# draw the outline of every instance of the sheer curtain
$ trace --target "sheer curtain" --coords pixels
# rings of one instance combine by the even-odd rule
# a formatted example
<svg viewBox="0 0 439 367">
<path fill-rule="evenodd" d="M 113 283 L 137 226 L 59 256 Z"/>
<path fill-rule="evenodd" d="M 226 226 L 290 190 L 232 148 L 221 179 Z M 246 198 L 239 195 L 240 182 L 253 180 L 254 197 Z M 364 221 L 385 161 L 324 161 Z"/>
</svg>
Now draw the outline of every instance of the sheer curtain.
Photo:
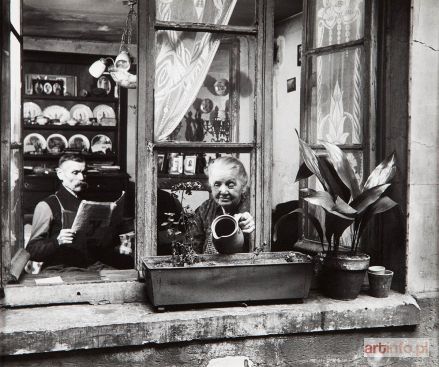
<svg viewBox="0 0 439 367">
<path fill-rule="evenodd" d="M 194 100 L 205 78 L 220 43 L 220 37 L 211 33 L 199 32 L 192 32 L 170 31 L 157 31 L 157 49 L 155 91 L 155 141 L 164 141 L 171 134 L 181 121 L 184 115 Z M 158 0 L 157 5 L 157 19 L 163 21 L 190 22 L 214 24 L 228 24 L 237 0 Z"/>
</svg>

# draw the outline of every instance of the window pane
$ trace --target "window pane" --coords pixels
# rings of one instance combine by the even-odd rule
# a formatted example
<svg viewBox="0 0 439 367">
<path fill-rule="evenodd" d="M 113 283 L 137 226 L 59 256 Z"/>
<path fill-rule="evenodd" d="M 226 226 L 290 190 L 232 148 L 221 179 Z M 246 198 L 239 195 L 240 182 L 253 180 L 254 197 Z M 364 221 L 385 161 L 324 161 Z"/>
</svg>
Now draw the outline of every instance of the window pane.
<svg viewBox="0 0 439 367">
<path fill-rule="evenodd" d="M 253 138 L 254 104 L 255 42 L 252 37 L 226 37 L 206 33 L 159 31 L 157 35 L 157 54 L 155 96 L 155 141 L 166 141 L 235 142 L 251 142 Z"/>
<path fill-rule="evenodd" d="M 364 0 L 315 0 L 313 3 L 312 15 L 313 13 L 312 26 L 314 32 L 312 42 L 313 48 L 321 47 L 348 42 L 362 38 L 364 33 Z"/>
<path fill-rule="evenodd" d="M 255 24 L 255 0 L 156 0 L 156 10 L 157 20 L 175 22 L 188 22 L 213 24 L 250 26 Z"/>
<path fill-rule="evenodd" d="M 310 143 L 317 143 L 322 140 L 338 144 L 361 144 L 362 140 L 363 120 L 363 87 L 364 59 L 362 48 L 356 48 L 321 56 L 315 56 L 311 58 L 312 66 L 311 111 L 310 119 L 308 122 Z"/>
<path fill-rule="evenodd" d="M 219 157 L 232 155 L 240 160 L 243 164 L 249 178 L 250 176 L 250 154 L 200 153 L 178 153 L 158 153 L 157 158 L 158 185 L 157 196 L 157 249 L 158 255 L 164 255 L 171 254 L 171 243 L 175 233 L 166 231 L 170 229 L 184 232 L 173 239 L 182 240 L 184 234 L 195 235 L 187 226 L 175 227 L 172 223 L 178 222 L 182 213 L 193 213 L 201 204 L 207 205 L 207 200 L 216 201 L 212 198 L 210 186 L 208 182 L 208 165 Z M 245 211 L 250 211 L 249 190 L 250 180 L 248 180 L 245 192 L 239 204 L 239 208 L 246 208 Z M 213 211 L 206 211 L 204 219 L 208 221 L 213 220 Z M 210 234 L 204 231 L 199 236 L 207 240 Z M 201 246 L 200 240 L 193 243 Z M 207 223 L 210 229 L 210 223 L 204 222 L 203 227 Z M 188 193 L 187 188 L 192 188 Z M 221 210 L 218 215 L 223 214 Z M 229 213 L 233 214 L 233 210 Z"/>
</svg>

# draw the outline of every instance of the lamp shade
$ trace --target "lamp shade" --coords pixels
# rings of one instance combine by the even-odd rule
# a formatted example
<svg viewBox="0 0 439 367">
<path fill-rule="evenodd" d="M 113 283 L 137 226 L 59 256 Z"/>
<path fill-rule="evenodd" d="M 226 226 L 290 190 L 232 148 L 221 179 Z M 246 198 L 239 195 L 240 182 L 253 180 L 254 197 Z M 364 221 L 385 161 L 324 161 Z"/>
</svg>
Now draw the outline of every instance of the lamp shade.
<svg viewBox="0 0 439 367">
<path fill-rule="evenodd" d="M 115 60 L 115 67 L 119 70 L 123 70 L 128 71 L 130 67 L 130 59 L 129 55 L 127 51 L 121 51 Z"/>
<path fill-rule="evenodd" d="M 96 61 L 91 65 L 89 69 L 89 73 L 95 78 L 99 78 L 104 72 L 106 67 L 105 59 L 104 58 L 100 58 L 102 59 Z"/>
</svg>

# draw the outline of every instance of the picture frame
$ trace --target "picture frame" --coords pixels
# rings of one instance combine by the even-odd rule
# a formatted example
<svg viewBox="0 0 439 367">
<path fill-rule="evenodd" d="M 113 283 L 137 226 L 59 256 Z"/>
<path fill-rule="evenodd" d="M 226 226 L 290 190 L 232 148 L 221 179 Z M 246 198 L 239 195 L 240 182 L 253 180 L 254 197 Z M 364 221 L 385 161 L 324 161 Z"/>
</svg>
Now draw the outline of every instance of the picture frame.
<svg viewBox="0 0 439 367">
<path fill-rule="evenodd" d="M 160 173 L 164 172 L 164 168 L 165 156 L 164 154 L 158 154 L 157 157 L 157 169 Z"/>
<path fill-rule="evenodd" d="M 25 74 L 25 95 L 46 95 L 69 96 L 77 96 L 77 77 L 69 75 L 58 75 L 36 74 Z"/>
<path fill-rule="evenodd" d="M 193 175 L 197 172 L 196 171 L 197 155 L 192 155 L 190 156 L 185 156 L 184 159 L 184 174 L 187 175 Z"/>
</svg>

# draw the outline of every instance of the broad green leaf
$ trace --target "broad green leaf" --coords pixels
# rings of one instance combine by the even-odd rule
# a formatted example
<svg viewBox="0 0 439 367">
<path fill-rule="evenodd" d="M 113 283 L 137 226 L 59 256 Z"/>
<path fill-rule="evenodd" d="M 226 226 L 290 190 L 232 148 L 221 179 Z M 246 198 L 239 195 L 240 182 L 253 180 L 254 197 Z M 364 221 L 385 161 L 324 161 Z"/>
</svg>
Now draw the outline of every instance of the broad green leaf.
<svg viewBox="0 0 439 367">
<path fill-rule="evenodd" d="M 332 244 L 331 243 L 331 237 L 338 243 L 341 236 L 346 229 L 354 222 L 354 218 L 347 218 L 345 219 L 328 212 L 326 212 L 325 219 L 325 233 L 328 243 Z"/>
<path fill-rule="evenodd" d="M 286 214 L 285 214 L 278 219 L 274 227 L 273 232 L 273 240 L 277 242 L 277 235 L 279 226 L 287 221 L 288 221 L 289 217 L 294 214 L 301 214 L 309 218 L 311 222 L 314 226 L 319 236 L 323 250 L 324 250 L 323 243 L 323 230 L 321 224 L 317 218 L 313 215 L 305 211 L 301 208 L 298 208 Z"/>
<path fill-rule="evenodd" d="M 318 179 L 326 191 L 326 184 L 323 178 L 319 169 L 318 161 L 317 157 L 315 153 L 309 145 L 299 137 L 297 130 L 296 129 L 296 133 L 298 137 L 300 150 L 302 158 L 304 162 L 310 171 L 314 174 L 315 174 Z"/>
<path fill-rule="evenodd" d="M 388 183 L 394 176 L 396 172 L 396 162 L 395 153 L 390 154 L 385 160 L 378 165 L 369 176 L 364 186 L 363 191 L 381 185 Z"/>
<path fill-rule="evenodd" d="M 384 192 L 391 184 L 385 184 L 379 186 L 373 187 L 367 190 L 362 192 L 359 196 L 350 203 L 350 206 L 357 210 L 358 213 L 360 214 L 365 211 L 368 207 L 376 202 Z"/>
<path fill-rule="evenodd" d="M 326 142 L 322 142 L 326 149 L 329 155 L 331 161 L 337 173 L 344 184 L 350 189 L 352 198 L 356 198 L 360 193 L 359 185 L 353 169 L 346 155 L 337 145 L 330 143 Z"/>
<path fill-rule="evenodd" d="M 303 162 L 300 166 L 296 176 L 295 182 L 297 182 L 303 179 L 305 179 L 313 175 L 313 172 L 309 170 L 306 164 L 304 163 Z"/>
<path fill-rule="evenodd" d="M 357 211 L 344 201 L 344 200 L 339 197 L 337 197 L 335 203 L 335 207 L 332 209 L 338 212 L 346 215 L 346 216 L 354 218 L 357 213 Z"/>
<path fill-rule="evenodd" d="M 355 225 L 355 229 L 358 229 L 358 233 L 357 238 L 361 238 L 361 236 L 368 223 L 373 216 L 387 211 L 398 205 L 398 204 L 387 196 L 379 198 L 373 205 L 372 204 L 369 208 L 364 214 L 361 219 L 361 221 L 356 221 Z"/>
<path fill-rule="evenodd" d="M 327 185 L 328 190 L 333 197 L 340 196 L 346 203 L 350 198 L 351 194 L 349 189 L 341 180 L 334 168 L 331 162 L 329 162 L 328 158 L 323 156 L 317 156 L 319 164 L 320 171 Z"/>
<path fill-rule="evenodd" d="M 313 205 L 319 206 L 326 210 L 326 211 L 339 217 L 345 219 L 351 220 L 351 218 L 336 210 L 336 204 L 329 193 L 325 191 L 318 191 L 308 196 L 303 199 Z"/>
</svg>

